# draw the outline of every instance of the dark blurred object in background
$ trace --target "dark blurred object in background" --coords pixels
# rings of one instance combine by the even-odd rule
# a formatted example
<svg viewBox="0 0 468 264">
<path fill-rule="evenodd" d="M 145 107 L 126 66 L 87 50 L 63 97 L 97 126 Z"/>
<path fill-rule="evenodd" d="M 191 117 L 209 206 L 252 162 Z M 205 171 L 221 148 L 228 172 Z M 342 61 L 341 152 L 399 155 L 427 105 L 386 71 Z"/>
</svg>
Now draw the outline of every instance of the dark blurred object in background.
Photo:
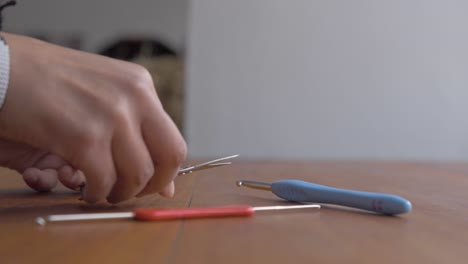
<svg viewBox="0 0 468 264">
<path fill-rule="evenodd" d="M 184 91 L 183 85 L 184 69 L 183 61 L 172 48 L 157 40 L 142 38 L 123 38 L 104 47 L 99 53 L 102 55 L 114 58 L 133 62 L 143 66 L 149 71 L 153 79 L 156 90 L 163 106 L 165 110 L 169 115 L 183 134 Z"/>
<path fill-rule="evenodd" d="M 143 54 L 146 57 L 153 57 L 165 55 L 173 56 L 177 56 L 176 52 L 168 46 L 157 40 L 142 38 L 124 38 L 108 45 L 99 51 L 99 54 L 110 57 L 118 59 L 130 61 Z"/>
<path fill-rule="evenodd" d="M 164 55 L 164 56 L 153 57 L 153 58 L 141 56 L 132 61 L 146 68 L 152 76 L 156 90 L 164 108 L 182 133 L 183 126 L 184 98 L 184 90 L 183 86 L 184 76 L 184 70 L 183 61 L 177 57 Z"/>
</svg>

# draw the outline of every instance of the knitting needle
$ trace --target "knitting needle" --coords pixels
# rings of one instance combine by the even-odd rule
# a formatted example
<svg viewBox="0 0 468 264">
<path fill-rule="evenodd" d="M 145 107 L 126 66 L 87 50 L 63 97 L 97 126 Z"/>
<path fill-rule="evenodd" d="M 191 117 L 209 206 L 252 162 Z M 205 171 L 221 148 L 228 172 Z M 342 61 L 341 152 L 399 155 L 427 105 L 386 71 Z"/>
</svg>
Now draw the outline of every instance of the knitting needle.
<svg viewBox="0 0 468 264">
<path fill-rule="evenodd" d="M 240 206 L 226 206 L 216 207 L 194 208 L 163 209 L 145 208 L 136 209 L 132 212 L 102 213 L 78 214 L 50 215 L 46 217 L 40 217 L 36 218 L 36 223 L 40 225 L 44 225 L 48 222 L 75 221 L 84 220 L 118 219 L 125 218 L 131 218 L 144 221 L 168 220 L 181 219 L 204 218 L 238 216 L 252 216 L 257 211 L 281 210 L 294 209 L 316 208 L 320 208 L 320 205 L 312 204 L 306 205 L 278 206 L 271 206 L 255 207 L 239 205 Z"/>
</svg>

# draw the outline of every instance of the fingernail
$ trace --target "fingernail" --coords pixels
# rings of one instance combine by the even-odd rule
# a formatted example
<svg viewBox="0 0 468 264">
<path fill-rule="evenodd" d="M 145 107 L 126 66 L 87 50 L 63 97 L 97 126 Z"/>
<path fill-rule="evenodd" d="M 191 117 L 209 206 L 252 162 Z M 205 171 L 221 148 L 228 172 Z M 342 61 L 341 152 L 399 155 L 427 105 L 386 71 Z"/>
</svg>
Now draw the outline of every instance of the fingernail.
<svg viewBox="0 0 468 264">
<path fill-rule="evenodd" d="M 80 188 L 84 187 L 85 185 L 85 180 L 83 174 L 79 171 L 75 171 L 73 174 L 73 181 L 79 184 Z"/>
</svg>

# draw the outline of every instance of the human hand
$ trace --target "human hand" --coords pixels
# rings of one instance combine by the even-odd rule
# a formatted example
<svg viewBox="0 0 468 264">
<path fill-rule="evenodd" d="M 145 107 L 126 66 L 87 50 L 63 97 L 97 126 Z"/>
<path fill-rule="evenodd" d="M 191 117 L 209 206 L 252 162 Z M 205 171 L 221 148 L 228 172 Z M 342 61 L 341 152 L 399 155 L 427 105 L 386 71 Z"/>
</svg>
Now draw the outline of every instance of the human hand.
<svg viewBox="0 0 468 264">
<path fill-rule="evenodd" d="M 157 192 L 166 196 L 172 196 L 174 192 L 173 181 L 186 155 L 186 144 L 177 128 L 163 109 L 155 91 L 151 77 L 143 67 L 134 64 L 57 46 L 23 36 L 2 33 L 10 47 L 10 84 L 4 105 L 0 112 L 0 138 L 21 143 L 56 154 L 68 162 L 72 167 L 83 171 L 87 183 L 82 196 L 85 201 L 92 203 L 105 199 L 113 203 L 119 202 L 133 197 Z"/>
<path fill-rule="evenodd" d="M 36 149 L 24 144 L 2 140 L 0 138 L 0 166 L 7 167 L 17 171 L 22 174 L 24 180 L 28 186 L 38 191 L 49 191 L 57 186 L 58 180 L 65 186 L 73 190 L 78 190 L 79 188 L 85 182 L 84 176 L 81 172 L 70 167 L 70 165 L 58 156 L 41 150 Z"/>
</svg>

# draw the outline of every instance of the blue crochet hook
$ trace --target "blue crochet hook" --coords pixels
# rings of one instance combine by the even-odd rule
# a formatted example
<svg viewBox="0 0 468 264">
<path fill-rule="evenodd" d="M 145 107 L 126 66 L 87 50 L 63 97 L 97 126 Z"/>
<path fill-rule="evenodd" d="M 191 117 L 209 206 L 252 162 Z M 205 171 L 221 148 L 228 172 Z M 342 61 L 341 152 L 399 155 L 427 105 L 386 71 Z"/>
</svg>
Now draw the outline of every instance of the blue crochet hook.
<svg viewBox="0 0 468 264">
<path fill-rule="evenodd" d="M 237 181 L 237 186 L 243 186 L 251 188 L 270 191 L 279 197 L 289 201 L 300 202 L 307 202 L 331 204 L 356 208 L 383 214 L 392 215 L 402 214 L 410 212 L 412 208 L 411 202 L 399 196 L 389 194 L 340 189 L 298 180 L 287 180 L 277 181 L 270 184 L 261 182 L 251 181 L 243 181 Z"/>
</svg>

